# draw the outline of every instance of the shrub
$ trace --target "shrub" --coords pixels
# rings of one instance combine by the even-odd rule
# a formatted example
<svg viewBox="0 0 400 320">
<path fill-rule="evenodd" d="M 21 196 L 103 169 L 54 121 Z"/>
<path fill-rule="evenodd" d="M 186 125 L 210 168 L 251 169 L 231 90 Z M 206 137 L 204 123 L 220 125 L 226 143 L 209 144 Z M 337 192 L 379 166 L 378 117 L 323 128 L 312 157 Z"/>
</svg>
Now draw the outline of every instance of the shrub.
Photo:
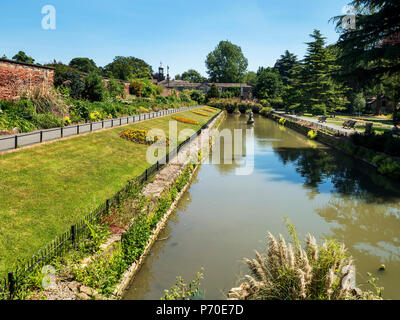
<svg viewBox="0 0 400 320">
<path fill-rule="evenodd" d="M 12 114 L 5 113 L 4 115 L 0 116 L 0 130 L 13 130 L 14 128 L 18 128 L 19 132 L 23 132 L 22 133 L 34 131 L 36 128 L 33 123 L 21 117 L 20 117 L 16 114 L 10 113 Z"/>
<path fill-rule="evenodd" d="M 42 114 L 36 114 L 34 117 L 34 122 L 37 128 L 46 129 L 54 128 L 58 127 L 62 127 L 64 123 L 62 119 L 54 114 L 52 113 L 44 113 Z"/>
<path fill-rule="evenodd" d="M 318 131 L 316 130 L 311 130 L 307 133 L 307 137 L 311 140 L 317 139 L 316 138 L 318 134 Z"/>
<path fill-rule="evenodd" d="M 22 99 L 18 104 L 20 104 L 24 100 L 25 108 L 29 108 L 33 107 L 34 112 L 39 113 L 47 113 L 51 112 L 59 114 L 64 114 L 67 109 L 67 106 L 65 102 L 62 94 L 56 90 L 52 88 L 44 87 L 35 87 L 30 89 L 25 89 L 21 91 L 20 95 Z"/>
<path fill-rule="evenodd" d="M 197 102 L 199 104 L 204 104 L 206 99 L 205 98 L 205 94 L 204 94 L 200 91 L 196 90 L 192 90 L 190 94 L 190 99 Z"/>
<path fill-rule="evenodd" d="M 284 125 L 286 123 L 286 119 L 282 117 L 280 117 L 278 121 L 279 124 Z"/>
<path fill-rule="evenodd" d="M 351 141 L 356 145 L 371 149 L 377 151 L 385 153 L 389 155 L 396 156 L 400 156 L 400 140 L 398 137 L 394 137 L 390 132 L 387 132 L 383 134 L 372 134 L 366 135 L 359 133 L 355 133 L 351 135 Z"/>
<path fill-rule="evenodd" d="M 72 122 L 69 116 L 65 116 L 63 119 L 65 127 L 66 126 L 67 126 L 71 124 Z"/>
<path fill-rule="evenodd" d="M 272 234 L 268 233 L 269 244 L 264 254 L 256 253 L 256 258 L 252 260 L 246 258 L 246 262 L 249 267 L 251 274 L 246 276 L 246 282 L 240 287 L 244 290 L 232 292 L 232 298 L 254 300 L 336 300 L 359 299 L 382 299 L 371 292 L 363 292 L 351 287 L 351 280 L 354 276 L 353 272 L 354 268 L 353 262 L 344 245 L 332 240 L 325 241 L 322 246 L 318 245 L 314 237 L 308 234 L 305 249 L 302 248 L 294 231 L 294 227 L 288 223 L 290 232 L 292 236 L 292 242 L 287 244 L 281 234 L 278 241 Z"/>
<path fill-rule="evenodd" d="M 91 72 L 85 77 L 84 84 L 83 97 L 89 100 L 90 101 L 101 101 L 104 99 L 105 89 L 102 77 L 97 73 L 95 72 Z"/>
<path fill-rule="evenodd" d="M 313 115 L 325 115 L 327 109 L 325 104 L 317 104 L 312 106 L 311 111 Z"/>
<path fill-rule="evenodd" d="M 270 107 L 263 107 L 260 112 L 260 114 L 264 116 L 268 116 L 270 113 L 271 115 L 271 113 L 273 109 Z"/>
<path fill-rule="evenodd" d="M 181 117 L 172 117 L 172 119 L 173 119 L 180 122 L 185 123 L 193 124 L 195 125 L 199 124 L 199 122 L 195 120 L 187 118 Z"/>
<path fill-rule="evenodd" d="M 108 93 L 112 98 L 121 97 L 125 97 L 125 95 L 124 84 L 117 80 L 113 78 L 111 78 L 108 82 L 107 87 L 107 89 L 106 87 Z"/>
</svg>

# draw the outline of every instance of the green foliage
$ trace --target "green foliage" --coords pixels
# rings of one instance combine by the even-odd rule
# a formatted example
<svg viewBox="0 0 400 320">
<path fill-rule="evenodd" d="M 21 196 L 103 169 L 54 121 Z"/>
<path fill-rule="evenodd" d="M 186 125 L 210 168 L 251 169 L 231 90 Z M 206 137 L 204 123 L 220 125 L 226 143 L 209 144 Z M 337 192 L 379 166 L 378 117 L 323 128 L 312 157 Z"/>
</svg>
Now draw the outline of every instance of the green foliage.
<svg viewBox="0 0 400 320">
<path fill-rule="evenodd" d="M 400 139 L 394 136 L 389 132 L 382 134 L 374 134 L 366 135 L 359 133 L 354 133 L 351 137 L 351 142 L 358 146 L 360 146 L 380 152 L 393 156 L 400 156 Z"/>
<path fill-rule="evenodd" d="M 292 77 L 292 72 L 294 67 L 299 63 L 297 59 L 296 55 L 292 54 L 287 49 L 284 54 L 285 55 L 281 55 L 280 59 L 278 59 L 273 69 L 277 69 L 281 77 L 282 81 L 285 86 L 289 84 L 289 82 Z"/>
<path fill-rule="evenodd" d="M 124 88 L 124 84 L 117 80 L 113 78 L 112 78 L 108 81 L 106 89 L 108 93 L 111 98 L 124 97 L 126 96 Z"/>
<path fill-rule="evenodd" d="M 188 284 L 185 283 L 183 278 L 179 276 L 176 279 L 175 285 L 168 290 L 164 290 L 165 293 L 161 300 L 199 300 L 203 294 L 200 288 L 200 280 L 204 278 L 203 276 L 204 268 L 201 268 L 200 272 L 196 273 L 196 278 Z"/>
<path fill-rule="evenodd" d="M 210 82 L 231 83 L 238 83 L 243 81 L 243 77 L 246 71 L 248 65 L 248 61 L 243 54 L 241 49 L 239 46 L 235 45 L 228 41 L 221 41 L 215 49 L 215 50 L 208 54 L 206 61 L 207 72 L 210 77 Z"/>
<path fill-rule="evenodd" d="M 278 121 L 279 124 L 284 125 L 286 123 L 286 119 L 282 117 L 280 117 Z"/>
<path fill-rule="evenodd" d="M 124 260 L 129 264 L 133 263 L 135 261 L 142 255 L 150 237 L 152 233 L 150 224 L 146 215 L 141 214 L 134 219 L 132 226 L 124 235 L 122 241 L 122 248 Z"/>
<path fill-rule="evenodd" d="M 262 106 L 259 104 L 249 101 L 243 101 L 239 99 L 235 98 L 229 99 L 224 98 L 226 99 L 212 99 L 208 101 L 208 105 L 216 108 L 223 109 L 227 110 L 228 113 L 231 113 L 235 111 L 235 109 L 239 109 L 241 113 L 245 113 L 247 110 L 251 109 L 256 111 L 261 110 Z"/>
<path fill-rule="evenodd" d="M 199 104 L 204 104 L 206 99 L 205 98 L 205 94 L 200 91 L 196 90 L 191 90 L 190 93 L 190 99 L 197 102 Z"/>
<path fill-rule="evenodd" d="M 283 84 L 282 79 L 279 73 L 276 69 L 270 68 L 266 68 L 260 67 L 257 73 L 257 83 L 255 89 L 255 96 L 261 99 L 269 99 L 267 98 L 274 99 L 280 97 L 283 91 Z"/>
<path fill-rule="evenodd" d="M 138 97 L 147 97 L 145 98 L 155 97 L 160 94 L 162 93 L 163 89 L 160 87 L 152 83 L 147 79 L 143 78 L 144 79 L 134 79 L 130 81 L 130 93 Z"/>
<path fill-rule="evenodd" d="M 340 35 L 337 45 L 341 53 L 339 59 L 339 64 L 343 66 L 339 77 L 348 81 L 356 82 L 358 86 L 369 85 L 380 82 L 382 77 L 388 74 L 395 74 L 399 71 L 400 43 L 390 40 L 397 35 L 399 23 L 400 11 L 400 3 L 396 0 L 355 0 L 351 3 L 356 9 L 356 29 L 344 29 L 342 26 L 342 20 L 345 16 L 338 16 L 333 18 L 337 23 L 336 27 Z"/>
<path fill-rule="evenodd" d="M 271 115 L 271 113 L 273 109 L 270 107 L 264 107 L 260 110 L 260 114 L 264 116 L 268 116 L 270 113 Z"/>
<path fill-rule="evenodd" d="M 85 77 L 84 82 L 84 89 L 82 94 L 84 98 L 89 100 L 90 101 L 102 101 L 104 98 L 105 92 L 105 88 L 102 77 L 97 73 L 95 72 L 91 72 Z"/>
<path fill-rule="evenodd" d="M 96 64 L 93 60 L 88 58 L 78 57 L 79 58 L 74 58 L 70 61 L 69 66 L 81 72 L 87 73 L 94 72 L 99 72 L 99 70 Z"/>
<path fill-rule="evenodd" d="M 59 63 L 46 65 L 55 69 L 54 74 L 54 85 L 57 87 L 65 87 L 69 88 L 71 98 L 77 99 L 81 98 L 84 87 L 84 82 L 82 79 L 82 74 L 73 68 Z"/>
<path fill-rule="evenodd" d="M 144 61 L 138 58 L 130 57 L 116 56 L 112 62 L 104 67 L 103 72 L 105 76 L 127 81 L 134 78 L 144 78 L 148 79 L 153 72 L 152 67 Z"/>
<path fill-rule="evenodd" d="M 198 71 L 191 69 L 190 69 L 187 71 L 182 73 L 181 77 L 180 75 L 179 78 L 180 80 L 187 81 L 194 83 L 201 83 L 205 81 L 207 79 L 203 77 L 202 77 L 200 73 Z"/>
<path fill-rule="evenodd" d="M 360 113 L 364 111 L 366 106 L 366 100 L 363 93 L 356 93 L 353 100 L 353 110 L 356 112 Z"/>
<path fill-rule="evenodd" d="M 45 113 L 41 114 L 35 114 L 34 117 L 33 121 L 37 128 L 42 129 L 48 129 L 52 128 L 61 127 L 63 126 L 63 119 L 62 119 L 58 116 L 52 113 Z"/>
<path fill-rule="evenodd" d="M 307 133 L 307 137 L 311 140 L 317 139 L 316 138 L 318 134 L 318 131 L 316 130 L 311 130 Z"/>
<path fill-rule="evenodd" d="M 25 52 L 21 51 L 20 50 L 17 54 L 12 57 L 12 59 L 18 62 L 26 63 L 31 64 L 33 64 L 35 60 L 31 57 L 27 55 L 26 54 Z"/>
<path fill-rule="evenodd" d="M 211 86 L 210 90 L 207 92 L 206 99 L 207 102 L 211 99 L 219 98 L 220 96 L 220 94 L 216 85 L 215 84 L 214 82 Z"/>
</svg>

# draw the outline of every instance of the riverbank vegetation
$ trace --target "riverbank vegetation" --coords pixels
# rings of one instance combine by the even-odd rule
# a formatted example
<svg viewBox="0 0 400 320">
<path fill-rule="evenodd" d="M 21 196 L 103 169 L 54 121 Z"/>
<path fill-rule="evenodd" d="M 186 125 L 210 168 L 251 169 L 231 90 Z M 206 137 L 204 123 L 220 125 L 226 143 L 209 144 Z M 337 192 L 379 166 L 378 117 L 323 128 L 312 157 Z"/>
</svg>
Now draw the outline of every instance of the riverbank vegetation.
<svg viewBox="0 0 400 320">
<path fill-rule="evenodd" d="M 363 291 L 355 286 L 355 265 L 344 245 L 334 240 L 325 240 L 322 246 L 317 244 L 316 238 L 308 234 L 303 247 L 293 226 L 288 221 L 288 229 L 292 239 L 288 244 L 281 234 L 277 240 L 272 234 L 268 232 L 268 245 L 265 253 L 256 253 L 256 259 L 245 259 L 251 273 L 245 276 L 246 280 L 240 287 L 232 290 L 229 296 L 231 299 L 248 300 L 382 300 L 382 289 L 378 288 L 377 293 L 370 291 Z"/>
<path fill-rule="evenodd" d="M 38 146 L 0 155 L 0 188 L 4 191 L 0 192 L 0 217 L 4 223 L 0 227 L 0 254 L 1 258 L 0 271 L 1 275 L 12 269 L 17 260 L 30 258 L 37 250 L 63 232 L 76 221 L 91 212 L 122 188 L 127 181 L 142 173 L 146 168 L 150 167 L 146 160 L 147 146 L 120 139 L 119 135 L 122 129 L 118 127 Z M 161 129 L 168 135 L 169 125 L 172 115 L 124 126 L 128 129 L 149 130 L 153 128 Z M 189 124 L 178 122 L 178 133 L 187 128 L 197 131 L 212 115 L 208 118 L 186 111 L 173 116 L 188 117 L 197 121 L 198 125 Z"/>
</svg>

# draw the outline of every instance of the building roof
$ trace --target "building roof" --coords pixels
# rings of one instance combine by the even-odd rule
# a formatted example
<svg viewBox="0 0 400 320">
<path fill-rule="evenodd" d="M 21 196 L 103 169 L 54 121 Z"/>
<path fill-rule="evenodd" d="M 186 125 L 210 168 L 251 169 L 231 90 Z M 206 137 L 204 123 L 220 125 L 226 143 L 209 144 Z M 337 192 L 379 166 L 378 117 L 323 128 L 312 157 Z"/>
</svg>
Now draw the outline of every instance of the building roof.
<svg viewBox="0 0 400 320">
<path fill-rule="evenodd" d="M 54 70 L 54 68 L 40 65 L 36 64 L 32 64 L 28 63 L 20 62 L 12 60 L 0 58 L 0 62 L 5 62 L 15 64 L 27 66 L 31 67 L 47 69 Z"/>
</svg>

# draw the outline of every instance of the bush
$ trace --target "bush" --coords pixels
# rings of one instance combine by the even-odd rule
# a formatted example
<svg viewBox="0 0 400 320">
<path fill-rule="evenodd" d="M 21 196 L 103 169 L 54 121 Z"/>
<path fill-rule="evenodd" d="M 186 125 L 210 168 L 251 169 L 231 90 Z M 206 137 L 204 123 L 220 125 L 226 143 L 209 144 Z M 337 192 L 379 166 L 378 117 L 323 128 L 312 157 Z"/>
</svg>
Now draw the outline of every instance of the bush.
<svg viewBox="0 0 400 320">
<path fill-rule="evenodd" d="M 233 99 L 212 99 L 208 101 L 208 105 L 209 105 L 216 108 L 223 109 L 227 110 L 228 113 L 233 113 L 237 108 L 243 113 L 244 113 L 249 109 L 255 110 L 257 111 L 261 110 L 262 105 L 249 101 L 243 101 L 239 99 L 235 98 Z"/>
<path fill-rule="evenodd" d="M 204 94 L 200 91 L 196 90 L 192 90 L 190 94 L 190 99 L 197 102 L 199 104 L 204 104 L 206 99 L 205 98 L 205 94 Z"/>
<path fill-rule="evenodd" d="M 318 131 L 316 130 L 311 130 L 307 133 L 307 137 L 311 140 L 317 139 L 316 138 L 318 134 Z"/>
<path fill-rule="evenodd" d="M 325 115 L 327 109 L 325 104 L 317 104 L 312 106 L 311 111 L 313 115 Z"/>
<path fill-rule="evenodd" d="M 271 113 L 273 109 L 270 107 L 263 107 L 260 112 L 260 114 L 264 116 L 268 116 L 270 113 L 271 115 Z"/>
<path fill-rule="evenodd" d="M 308 234 L 305 249 L 302 248 L 292 226 L 289 222 L 289 231 L 292 236 L 292 242 L 287 244 L 281 234 L 278 241 L 273 235 L 268 233 L 269 244 L 265 254 L 256 253 L 256 258 L 252 260 L 246 258 L 251 274 L 246 276 L 246 282 L 241 286 L 241 290 L 232 291 L 230 298 L 253 300 L 325 300 L 382 299 L 371 292 L 363 292 L 351 287 L 351 280 L 355 275 L 353 262 L 344 245 L 332 240 L 325 241 L 322 246 L 318 245 L 314 237 Z"/>
<path fill-rule="evenodd" d="M 278 121 L 279 124 L 284 125 L 286 123 L 286 119 L 282 117 L 280 117 Z"/>
<path fill-rule="evenodd" d="M 117 80 L 113 78 L 111 78 L 108 82 L 107 87 L 106 89 L 111 98 L 115 98 L 119 96 L 120 97 L 124 97 L 126 96 L 124 88 L 124 84 Z"/>
<path fill-rule="evenodd" d="M 34 117 L 34 122 L 37 128 L 43 129 L 47 129 L 59 127 L 62 127 L 64 123 L 62 119 L 54 114 L 52 113 L 44 113 L 42 114 L 36 114 Z"/>
<path fill-rule="evenodd" d="M 400 138 L 394 136 L 389 132 L 382 134 L 372 134 L 366 135 L 359 133 L 354 133 L 351 137 L 351 141 L 356 145 L 371 149 L 375 151 L 382 152 L 394 156 L 400 156 Z"/>
<path fill-rule="evenodd" d="M 90 101 L 100 101 L 104 100 L 105 88 L 102 77 L 97 73 L 95 72 L 91 72 L 85 77 L 83 95 L 84 98 L 89 100 Z"/>
</svg>

